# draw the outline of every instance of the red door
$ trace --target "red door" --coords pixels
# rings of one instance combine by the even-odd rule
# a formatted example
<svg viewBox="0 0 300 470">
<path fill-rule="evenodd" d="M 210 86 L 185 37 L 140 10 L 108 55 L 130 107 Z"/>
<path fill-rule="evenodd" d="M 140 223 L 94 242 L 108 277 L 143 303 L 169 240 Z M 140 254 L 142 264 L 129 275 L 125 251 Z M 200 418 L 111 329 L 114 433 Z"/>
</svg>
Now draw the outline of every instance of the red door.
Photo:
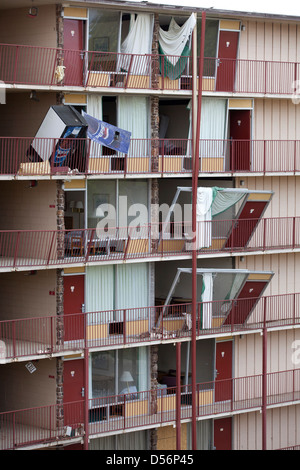
<svg viewBox="0 0 300 470">
<path fill-rule="evenodd" d="M 270 280 L 266 281 L 259 280 L 257 281 L 247 280 L 237 298 L 237 301 L 233 303 L 232 307 L 224 323 L 224 324 L 243 324 L 247 319 L 251 313 L 255 305 L 258 301 L 264 290 L 268 284 Z"/>
<path fill-rule="evenodd" d="M 235 31 L 220 31 L 219 38 L 219 45 L 217 66 L 217 70 L 216 91 L 234 91 L 235 76 L 236 68 L 236 61 L 238 45 L 239 32 Z"/>
<path fill-rule="evenodd" d="M 64 281 L 64 340 L 67 341 L 82 339 L 84 338 L 84 316 L 82 311 L 84 303 L 84 275 L 75 275 L 73 276 L 64 276 Z"/>
<path fill-rule="evenodd" d="M 253 233 L 256 226 L 260 220 L 263 213 L 269 201 L 246 201 L 237 219 L 233 222 L 233 226 L 229 236 L 228 237 L 225 247 L 230 249 L 245 248 L 251 237 Z"/>
<path fill-rule="evenodd" d="M 215 392 L 215 401 L 219 401 L 230 400 L 232 397 L 232 341 L 226 341 L 222 342 L 216 342 L 216 369 Z"/>
<path fill-rule="evenodd" d="M 229 418 L 223 418 L 214 420 L 214 446 L 215 450 L 232 450 L 232 418 L 228 417 Z"/>
<path fill-rule="evenodd" d="M 75 360 L 64 360 L 63 387 L 64 418 L 64 426 L 69 426 L 75 429 L 78 425 L 83 423 L 84 378 L 84 359 L 77 359 Z"/>
<path fill-rule="evenodd" d="M 64 55 L 65 77 L 64 81 L 65 85 L 78 86 L 82 86 L 83 82 L 83 58 L 84 56 L 82 52 L 84 48 L 83 45 L 83 21 L 74 19 L 64 19 L 64 47 L 65 51 Z"/>
<path fill-rule="evenodd" d="M 230 110 L 230 137 L 231 141 L 230 154 L 230 166 L 231 170 L 236 171 L 250 171 L 250 141 L 251 129 L 250 110 Z"/>
</svg>

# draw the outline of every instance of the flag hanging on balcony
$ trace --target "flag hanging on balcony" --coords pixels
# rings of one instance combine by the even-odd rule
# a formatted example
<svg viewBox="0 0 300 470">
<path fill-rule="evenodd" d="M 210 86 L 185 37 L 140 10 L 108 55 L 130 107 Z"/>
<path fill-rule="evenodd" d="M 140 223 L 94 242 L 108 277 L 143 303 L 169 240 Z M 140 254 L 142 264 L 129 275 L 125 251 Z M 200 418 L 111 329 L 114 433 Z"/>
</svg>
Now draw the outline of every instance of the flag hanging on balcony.
<svg viewBox="0 0 300 470">
<path fill-rule="evenodd" d="M 127 154 L 130 144 L 131 132 L 124 130 L 105 122 L 99 120 L 89 115 L 83 111 L 82 113 L 88 125 L 87 133 L 87 137 L 96 142 L 107 147 L 117 151 L 123 153 Z"/>
<path fill-rule="evenodd" d="M 191 35 L 196 24 L 196 19 L 193 13 L 186 22 L 180 27 L 172 17 L 168 31 L 164 31 L 161 27 L 159 30 L 159 43 L 160 65 L 160 72 L 166 77 L 175 80 L 181 76 L 187 64 L 188 59 L 190 55 L 190 43 Z"/>
</svg>

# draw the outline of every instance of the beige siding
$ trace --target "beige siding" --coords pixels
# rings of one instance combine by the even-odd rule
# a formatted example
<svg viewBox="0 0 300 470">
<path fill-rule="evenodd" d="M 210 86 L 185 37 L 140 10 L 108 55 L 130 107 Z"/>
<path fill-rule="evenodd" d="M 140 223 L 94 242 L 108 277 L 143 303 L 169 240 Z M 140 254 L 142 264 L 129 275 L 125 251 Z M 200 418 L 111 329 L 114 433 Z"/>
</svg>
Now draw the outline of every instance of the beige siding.
<svg viewBox="0 0 300 470">
<path fill-rule="evenodd" d="M 293 23 L 289 24 L 277 22 L 270 22 L 246 20 L 242 22 L 246 27 L 244 31 L 241 31 L 240 39 L 239 58 L 244 59 L 275 61 L 299 61 L 300 57 L 300 26 Z"/>
<path fill-rule="evenodd" d="M 264 215 L 266 217 L 287 217 L 300 216 L 300 207 L 298 203 L 300 196 L 300 176 L 275 176 L 272 177 L 243 178 L 245 187 L 251 190 L 269 190 L 274 191 L 273 197 Z M 237 182 L 237 187 L 239 187 L 239 179 Z"/>
<path fill-rule="evenodd" d="M 33 362 L 36 368 L 35 372 L 31 373 L 27 370 L 24 363 L 16 364 L 10 364 L 0 367 L 1 399 L 0 405 L 2 411 L 19 410 L 34 407 L 47 406 L 56 402 L 56 360 L 41 360 Z"/>
<path fill-rule="evenodd" d="M 36 187 L 30 189 L 28 181 L 8 182 L 3 181 L 1 184 L 1 194 L 0 198 L 2 209 L 0 216 L 0 225 L 2 230 L 57 230 L 56 219 L 56 181 L 39 181 Z"/>
<path fill-rule="evenodd" d="M 0 136 L 27 137 L 31 138 L 35 136 L 46 114 L 51 106 L 56 105 L 56 94 L 49 92 L 41 92 L 37 91 L 37 95 L 39 102 L 30 99 L 30 91 L 26 92 L 7 93 L 5 105 L 1 105 L 0 124 Z"/>
<path fill-rule="evenodd" d="M 0 320 L 7 320 L 48 316 L 55 316 L 56 308 L 56 295 L 50 295 L 50 292 L 55 292 L 56 288 L 56 270 L 42 270 L 33 275 L 27 275 L 27 273 L 2 273 L 0 287 Z"/>
<path fill-rule="evenodd" d="M 269 331 L 267 337 L 267 369 L 268 373 L 294 369 L 300 366 L 293 363 L 293 355 L 296 351 L 293 347 L 293 341 L 300 341 L 300 333 L 299 329 L 291 330 Z M 254 375 L 262 373 L 262 335 L 258 334 L 246 335 L 235 338 L 235 377 L 242 377 Z"/>
<path fill-rule="evenodd" d="M 253 120 L 253 140 L 290 140 L 299 139 L 299 135 L 298 131 L 300 122 L 300 106 L 294 104 L 292 100 L 266 99 L 255 99 L 254 105 L 255 113 Z"/>
<path fill-rule="evenodd" d="M 34 18 L 28 17 L 28 8 L 13 9 L 4 11 L 1 11 L 0 20 L 0 43 L 30 45 L 50 47 L 57 47 L 56 24 L 56 5 L 49 5 L 47 6 L 39 6 L 38 11 L 38 15 Z"/>
<path fill-rule="evenodd" d="M 295 293 L 299 292 L 300 264 L 300 253 L 288 253 L 286 254 L 275 254 L 260 256 L 245 256 L 243 262 L 239 259 L 236 260 L 236 267 L 240 269 L 261 270 L 273 270 L 274 275 L 270 284 L 266 290 L 264 295 L 275 295 L 289 293 Z"/>
<path fill-rule="evenodd" d="M 270 409 L 267 412 L 267 450 L 273 450 L 280 449 L 298 444 L 297 438 L 300 431 L 300 405 L 296 405 Z M 262 450 L 262 415 L 259 411 L 246 414 L 241 414 L 234 417 L 234 450 Z"/>
</svg>

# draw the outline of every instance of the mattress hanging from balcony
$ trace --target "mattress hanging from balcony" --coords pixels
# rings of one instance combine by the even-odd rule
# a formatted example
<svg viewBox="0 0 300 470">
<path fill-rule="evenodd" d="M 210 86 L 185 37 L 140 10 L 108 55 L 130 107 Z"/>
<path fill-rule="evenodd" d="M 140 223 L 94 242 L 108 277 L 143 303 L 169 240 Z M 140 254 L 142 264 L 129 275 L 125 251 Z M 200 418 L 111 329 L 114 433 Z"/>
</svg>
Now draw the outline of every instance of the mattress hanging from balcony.
<svg viewBox="0 0 300 470">
<path fill-rule="evenodd" d="M 191 35 L 196 24 L 196 19 L 193 13 L 186 22 L 180 27 L 172 17 L 167 31 L 164 31 L 161 27 L 159 30 L 159 43 L 160 65 L 160 71 L 162 74 L 162 68 L 164 76 L 174 80 L 178 79 L 182 74 L 188 61 L 190 54 Z"/>
</svg>

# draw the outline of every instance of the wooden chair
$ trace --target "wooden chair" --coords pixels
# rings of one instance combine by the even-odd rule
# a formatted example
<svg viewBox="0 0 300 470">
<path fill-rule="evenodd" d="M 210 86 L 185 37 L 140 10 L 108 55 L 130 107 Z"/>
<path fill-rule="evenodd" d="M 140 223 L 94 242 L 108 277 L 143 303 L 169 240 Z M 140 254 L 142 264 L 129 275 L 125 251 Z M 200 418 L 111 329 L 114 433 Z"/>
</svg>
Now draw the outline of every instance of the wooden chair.
<svg viewBox="0 0 300 470">
<path fill-rule="evenodd" d="M 71 256 L 75 256 L 79 254 L 81 255 L 79 256 L 83 256 L 84 250 L 83 241 L 82 237 L 78 236 L 73 236 L 75 237 L 71 237 Z"/>
</svg>

